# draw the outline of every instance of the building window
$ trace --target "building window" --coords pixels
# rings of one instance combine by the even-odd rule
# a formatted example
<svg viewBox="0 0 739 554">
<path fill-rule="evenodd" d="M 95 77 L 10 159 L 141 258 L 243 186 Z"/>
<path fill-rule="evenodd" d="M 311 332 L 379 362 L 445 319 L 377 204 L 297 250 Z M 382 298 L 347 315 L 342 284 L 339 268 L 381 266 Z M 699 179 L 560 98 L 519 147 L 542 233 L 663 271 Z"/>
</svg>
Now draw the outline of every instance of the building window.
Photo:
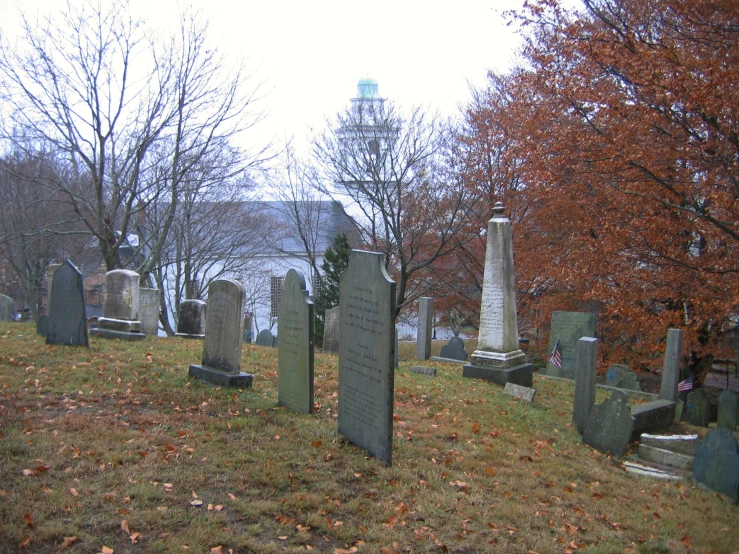
<svg viewBox="0 0 739 554">
<path fill-rule="evenodd" d="M 284 288 L 284 277 L 272 276 L 270 278 L 270 294 L 271 308 L 270 317 L 273 319 L 277 318 L 279 313 L 279 304 L 282 292 Z"/>
<path fill-rule="evenodd" d="M 316 274 L 312 278 L 312 295 L 314 299 L 318 296 L 322 288 L 322 280 L 320 275 Z"/>
</svg>

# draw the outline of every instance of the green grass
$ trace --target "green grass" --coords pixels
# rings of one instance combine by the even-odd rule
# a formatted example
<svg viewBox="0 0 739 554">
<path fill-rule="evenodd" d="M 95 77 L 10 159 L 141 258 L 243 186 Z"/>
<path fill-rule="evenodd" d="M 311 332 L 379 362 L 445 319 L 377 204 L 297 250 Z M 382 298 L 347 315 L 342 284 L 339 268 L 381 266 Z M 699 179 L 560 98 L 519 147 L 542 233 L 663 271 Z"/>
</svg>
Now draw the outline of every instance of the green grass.
<svg viewBox="0 0 739 554">
<path fill-rule="evenodd" d="M 436 378 L 409 373 L 416 348 L 402 344 L 403 362 L 395 378 L 394 466 L 388 468 L 337 434 L 337 358 L 316 353 L 316 414 L 306 416 L 277 407 L 277 350 L 244 345 L 242 370 L 255 374 L 252 390 L 220 389 L 187 379 L 188 364 L 199 362 L 203 343 L 173 338 L 130 343 L 93 338 L 89 349 L 46 346 L 27 324 L 0 324 L 0 551 L 50 552 L 101 552 L 104 546 L 116 552 L 277 552 L 487 552 L 561 552 L 578 549 L 590 552 L 736 552 L 739 509 L 722 497 L 689 484 L 650 481 L 625 474 L 619 462 L 584 445 L 571 424 L 572 384 L 535 376 L 536 399 L 533 404 L 519 403 L 488 382 L 462 379 L 460 365 L 439 364 Z"/>
</svg>

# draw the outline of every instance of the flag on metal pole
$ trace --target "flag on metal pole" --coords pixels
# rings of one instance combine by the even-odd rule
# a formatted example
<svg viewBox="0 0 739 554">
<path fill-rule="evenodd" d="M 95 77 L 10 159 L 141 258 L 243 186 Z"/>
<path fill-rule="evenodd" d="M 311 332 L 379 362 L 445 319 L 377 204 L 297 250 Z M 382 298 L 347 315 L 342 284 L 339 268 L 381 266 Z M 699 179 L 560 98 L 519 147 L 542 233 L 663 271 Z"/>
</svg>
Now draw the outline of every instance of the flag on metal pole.
<svg viewBox="0 0 739 554">
<path fill-rule="evenodd" d="M 559 337 L 554 347 L 548 360 L 551 364 L 561 370 L 562 368 L 562 356 Z"/>
<path fill-rule="evenodd" d="M 678 384 L 678 392 L 684 392 L 692 390 L 694 381 L 694 376 L 692 376 L 682 381 Z"/>
</svg>

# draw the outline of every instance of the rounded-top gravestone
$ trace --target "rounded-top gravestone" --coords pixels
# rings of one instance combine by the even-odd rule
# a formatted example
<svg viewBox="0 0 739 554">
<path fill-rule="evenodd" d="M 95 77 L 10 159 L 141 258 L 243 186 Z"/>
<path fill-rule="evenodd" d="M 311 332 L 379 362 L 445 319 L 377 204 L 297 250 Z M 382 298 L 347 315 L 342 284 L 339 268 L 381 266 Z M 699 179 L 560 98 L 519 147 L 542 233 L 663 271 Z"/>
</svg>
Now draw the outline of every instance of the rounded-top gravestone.
<svg viewBox="0 0 739 554">
<path fill-rule="evenodd" d="M 120 269 L 107 272 L 106 277 L 106 291 L 103 309 L 104 317 L 111 319 L 137 320 L 139 311 L 139 274 L 133 271 Z"/>
<path fill-rule="evenodd" d="M 84 298 L 83 278 L 80 272 L 67 260 L 54 272 L 54 283 L 51 300 L 49 317 L 46 336 L 46 343 L 50 345 L 58 344 L 88 346 L 88 337 Z"/>
</svg>

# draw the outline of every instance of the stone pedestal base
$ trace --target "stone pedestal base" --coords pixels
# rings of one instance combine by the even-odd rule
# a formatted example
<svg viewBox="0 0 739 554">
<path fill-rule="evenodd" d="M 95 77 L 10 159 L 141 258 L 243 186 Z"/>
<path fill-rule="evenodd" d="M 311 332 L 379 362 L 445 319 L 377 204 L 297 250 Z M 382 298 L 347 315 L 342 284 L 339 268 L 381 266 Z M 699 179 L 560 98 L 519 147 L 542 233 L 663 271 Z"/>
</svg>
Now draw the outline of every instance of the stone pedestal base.
<svg viewBox="0 0 739 554">
<path fill-rule="evenodd" d="M 483 379 L 493 382 L 501 386 L 505 386 L 508 382 L 526 387 L 532 387 L 533 383 L 533 365 L 530 363 L 524 363 L 513 367 L 503 368 L 477 364 L 466 364 L 463 368 L 463 377 Z"/>
<path fill-rule="evenodd" d="M 189 370 L 189 377 L 203 380 L 218 386 L 242 388 L 251 388 L 253 375 L 241 372 L 237 374 L 231 374 L 215 369 L 200 365 L 190 365 Z"/>
<path fill-rule="evenodd" d="M 143 340 L 146 336 L 145 334 L 138 332 L 119 331 L 110 329 L 93 328 L 90 332 L 90 336 L 96 336 L 106 338 L 123 340 L 124 341 L 136 341 Z"/>
<path fill-rule="evenodd" d="M 177 333 L 176 332 L 175 337 L 193 339 L 198 339 L 203 340 L 205 336 L 204 334 L 193 334 Z"/>
</svg>

